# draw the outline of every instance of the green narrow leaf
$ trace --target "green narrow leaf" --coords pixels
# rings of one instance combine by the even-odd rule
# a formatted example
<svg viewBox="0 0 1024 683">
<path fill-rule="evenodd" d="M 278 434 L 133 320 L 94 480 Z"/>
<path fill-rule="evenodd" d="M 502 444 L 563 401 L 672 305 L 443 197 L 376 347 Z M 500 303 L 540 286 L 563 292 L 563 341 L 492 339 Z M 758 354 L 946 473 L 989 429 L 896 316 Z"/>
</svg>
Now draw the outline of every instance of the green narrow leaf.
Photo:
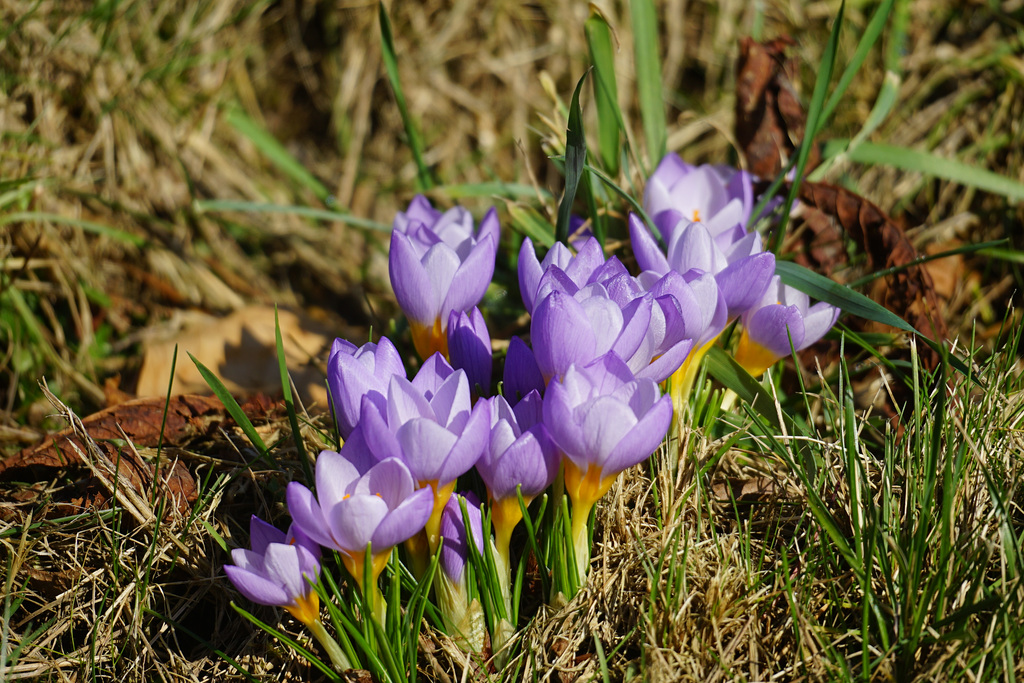
<svg viewBox="0 0 1024 683">
<path fill-rule="evenodd" d="M 142 237 L 114 228 L 94 222 L 56 214 L 37 212 L 12 212 L 0 216 L 0 226 L 24 222 L 47 222 L 68 225 L 82 229 L 83 231 L 112 238 L 124 243 L 136 246 L 145 246 L 149 241 Z"/>
<path fill-rule="evenodd" d="M 441 195 L 449 199 L 456 200 L 465 198 L 486 197 L 500 197 L 508 199 L 531 199 L 539 197 L 545 200 L 552 200 L 552 195 L 546 189 L 529 184 L 495 181 L 487 182 L 439 185 L 433 189 L 431 194 Z"/>
<path fill-rule="evenodd" d="M 315 480 L 305 450 L 291 390 L 291 383 L 287 368 L 277 306 L 275 304 L 275 334 L 277 357 L 284 402 L 297 452 L 297 456 L 300 461 L 307 485 L 313 486 Z"/>
<path fill-rule="evenodd" d="M 804 137 L 798 150 L 795 175 L 783 208 L 778 228 L 773 237 L 770 250 L 777 255 L 783 243 L 788 224 L 789 214 L 796 199 L 819 127 L 820 122 L 824 120 L 821 116 L 829 84 L 835 65 L 838 48 L 838 39 L 843 20 L 845 5 L 845 0 L 839 8 L 822 60 L 822 68 L 818 73 L 808 111 Z"/>
<path fill-rule="evenodd" d="M 192 205 L 197 212 L 238 212 L 261 213 L 278 213 L 295 215 L 320 220 L 339 222 L 353 227 L 384 232 L 390 232 L 392 226 L 337 211 L 300 206 L 252 202 L 240 200 L 197 200 Z"/>
<path fill-rule="evenodd" d="M 667 141 L 667 129 L 666 116 L 662 93 L 662 76 L 659 55 L 659 45 L 657 19 L 653 0 L 633 0 L 629 3 L 634 36 L 637 87 L 644 131 L 647 142 L 648 161 L 651 166 L 656 165 L 665 154 Z"/>
<path fill-rule="evenodd" d="M 226 114 L 226 120 L 229 125 L 252 142 L 261 153 L 280 170 L 300 185 L 308 189 L 321 201 L 327 203 L 330 196 L 329 190 L 298 161 L 282 144 L 260 125 L 245 114 L 240 108 L 230 108 Z"/>
<path fill-rule="evenodd" d="M 262 456 L 268 456 L 268 449 L 257 431 L 234 398 L 223 384 L 219 378 L 189 352 L 187 352 L 190 357 L 209 387 L 225 407 L 228 412 Z"/>
<path fill-rule="evenodd" d="M 554 233 L 550 222 L 546 219 L 533 207 L 511 203 L 507 203 L 506 207 L 512 222 L 512 227 L 531 239 L 536 246 L 543 246 L 549 249 L 555 242 Z"/>
<path fill-rule="evenodd" d="M 556 227 L 556 239 L 568 245 L 571 214 L 573 204 L 586 159 L 586 143 L 582 121 L 582 115 L 579 98 L 587 74 L 585 73 L 579 80 L 572 97 L 568 120 L 565 160 L 565 190 L 558 211 Z"/>
<path fill-rule="evenodd" d="M 917 330 L 901 318 L 866 296 L 795 263 L 786 261 L 776 261 L 776 272 L 784 284 L 794 287 L 810 296 L 840 308 L 845 312 L 876 322 L 882 323 L 913 334 L 919 334 Z"/>
<path fill-rule="evenodd" d="M 880 37 L 888 22 L 895 0 L 885 0 L 876 9 L 865 28 L 855 53 L 848 63 L 823 109 L 820 120 L 822 125 L 827 122 L 836 108 L 840 103 L 846 91 Z M 843 12 L 840 8 L 840 17 Z"/>
<path fill-rule="evenodd" d="M 884 165 L 937 177 L 1005 196 L 1010 200 L 1016 202 L 1024 201 L 1024 184 L 1007 177 L 956 160 L 943 158 L 929 153 L 891 145 L 864 142 L 851 149 L 847 155 L 853 161 L 866 164 Z"/>
<path fill-rule="evenodd" d="M 619 122 L 622 116 L 618 109 L 618 92 L 614 64 L 614 53 L 611 27 L 597 5 L 591 4 L 590 15 L 584 27 L 594 71 L 593 83 L 598 124 L 599 153 L 605 170 L 611 175 L 615 175 L 619 172 L 620 134 Z"/>
<path fill-rule="evenodd" d="M 379 5 L 379 19 L 382 41 L 382 56 L 386 70 L 404 126 L 408 140 L 417 168 L 418 190 L 428 190 L 435 185 L 432 174 L 425 161 L 423 154 L 423 142 L 418 130 L 409 112 L 401 85 L 393 36 L 390 20 L 382 1 Z"/>
</svg>

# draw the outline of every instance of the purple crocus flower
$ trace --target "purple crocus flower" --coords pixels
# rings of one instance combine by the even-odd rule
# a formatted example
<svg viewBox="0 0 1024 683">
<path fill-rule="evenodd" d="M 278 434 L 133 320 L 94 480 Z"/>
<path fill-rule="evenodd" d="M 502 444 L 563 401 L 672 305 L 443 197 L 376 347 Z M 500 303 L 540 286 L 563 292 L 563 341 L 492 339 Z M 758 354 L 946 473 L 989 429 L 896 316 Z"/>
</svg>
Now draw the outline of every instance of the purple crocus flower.
<svg viewBox="0 0 1024 683">
<path fill-rule="evenodd" d="M 614 354 L 607 354 L 582 367 L 571 366 L 562 382 L 550 384 L 543 404 L 544 424 L 564 456 L 566 488 L 576 505 L 590 507 L 604 495 L 618 473 L 645 460 L 661 443 L 671 422 L 672 404 L 669 396 L 661 396 L 655 380 L 634 377 L 625 363 Z"/>
<path fill-rule="evenodd" d="M 597 269 L 605 263 L 604 253 L 597 239 L 592 237 L 583 242 L 575 257 L 561 241 L 551 247 L 542 261 L 538 261 L 533 243 L 529 238 L 525 238 L 520 250 L 518 272 L 520 288 L 526 311 L 532 314 L 535 306 L 544 296 L 538 296 L 542 278 L 551 268 L 557 268 L 568 281 L 575 284 L 575 289 L 581 288 L 591 281 L 591 277 Z"/>
<path fill-rule="evenodd" d="M 428 487 L 432 490 L 434 503 L 433 513 L 427 524 L 427 532 L 432 550 L 436 545 L 441 511 L 451 494 L 457 478 L 473 467 L 487 445 L 488 423 L 484 402 L 471 407 L 471 395 L 466 372 L 459 368 L 438 383 L 440 375 L 433 371 L 426 379 L 421 380 L 422 371 L 413 382 L 394 376 L 389 387 L 386 411 L 382 413 L 365 401 L 360 427 L 368 447 L 378 459 L 398 458 L 406 465 L 418 487 Z M 443 367 L 439 356 L 435 356 L 438 369 Z"/>
<path fill-rule="evenodd" d="M 368 343 L 359 348 L 344 339 L 336 339 L 329 357 L 327 376 L 335 413 L 342 438 L 347 439 L 358 422 L 363 396 L 383 410 L 388 385 L 392 376 L 406 377 L 406 371 L 400 355 L 389 339 L 381 337 L 378 343 Z"/>
<path fill-rule="evenodd" d="M 320 574 L 320 547 L 294 525 L 286 533 L 252 515 L 250 522 L 250 550 L 238 548 L 232 551 L 233 565 L 224 565 L 225 572 L 234 585 L 245 597 L 258 604 L 283 607 L 307 627 L 319 619 L 319 600 L 313 586 Z"/>
<path fill-rule="evenodd" d="M 471 551 L 466 534 L 466 521 L 463 516 L 460 499 L 464 501 L 466 513 L 476 552 L 483 552 L 485 540 L 483 535 L 482 514 L 479 501 L 473 493 L 451 496 L 444 507 L 440 524 L 440 532 L 444 539 L 440 559 L 441 572 L 437 576 L 435 587 L 439 607 L 445 619 L 449 635 L 466 651 L 479 652 L 483 649 L 486 632 L 486 622 L 482 606 L 478 600 L 471 598 L 465 569 Z"/>
<path fill-rule="evenodd" d="M 413 478 L 405 464 L 395 458 L 383 460 L 361 474 L 356 466 L 337 452 L 327 450 L 320 452 L 315 471 L 317 495 L 298 482 L 290 483 L 286 491 L 287 504 L 295 525 L 316 543 L 340 551 L 345 567 L 366 592 L 368 579 L 364 575 L 365 552 L 370 548 L 372 573 L 368 584 L 375 588 L 377 578 L 385 565 L 393 547 L 420 531 L 428 520 L 433 508 L 432 494 L 424 489 L 416 490 Z"/>
<path fill-rule="evenodd" d="M 479 387 L 481 395 L 488 395 L 490 387 L 492 370 L 492 354 L 490 336 L 482 314 L 475 306 L 469 313 L 452 311 L 448 323 L 448 348 L 452 366 L 466 371 L 471 387 Z"/>
<path fill-rule="evenodd" d="M 736 226 L 746 227 L 753 208 L 753 194 L 752 177 L 748 172 L 724 166 L 694 166 L 685 162 L 676 153 L 669 153 L 662 160 L 647 182 L 644 195 L 644 208 L 665 240 L 669 242 L 680 219 L 690 222 L 702 222 L 714 236 L 733 231 Z"/>
<path fill-rule="evenodd" d="M 558 472 L 559 455 L 542 420 L 542 398 L 535 390 L 527 394 L 513 409 L 501 395 L 489 399 L 490 434 L 488 446 L 475 466 L 486 486 L 490 502 L 498 552 L 507 563 L 509 542 L 513 530 L 522 518 L 517 491 L 521 491 L 526 505 L 550 486 Z"/>
<path fill-rule="evenodd" d="M 542 395 L 545 388 L 544 378 L 538 366 L 533 352 L 525 342 L 517 336 L 513 336 L 510 340 L 505 360 L 503 372 L 503 382 L 504 394 L 509 403 L 514 405 L 522 398 L 534 390 Z"/>
<path fill-rule="evenodd" d="M 817 342 L 838 320 L 841 309 L 823 302 L 810 306 L 809 297 L 804 293 L 782 283 L 777 275 L 760 303 L 743 317 L 743 329 L 735 355 L 736 361 L 754 376 L 758 376 L 780 359 L 790 354 L 791 349 L 799 351 Z"/>
<path fill-rule="evenodd" d="M 668 396 L 660 396 L 656 381 L 646 378 L 635 378 L 623 361 L 611 352 L 582 367 L 570 366 L 562 382 L 551 382 L 542 406 L 544 423 L 563 456 L 565 488 L 572 502 L 572 531 L 580 583 L 584 580 L 589 563 L 590 549 L 587 539 L 587 521 L 594 504 L 605 494 L 620 472 L 645 460 L 664 439 L 672 419 L 672 399 Z"/>
<path fill-rule="evenodd" d="M 416 196 L 406 212 L 397 215 L 393 224 L 389 262 L 390 277 L 396 299 L 409 320 L 416 350 L 424 360 L 437 351 L 447 356 L 446 327 L 450 311 L 466 311 L 480 302 L 492 278 L 499 237 L 499 225 L 495 209 L 491 208 L 475 230 L 472 215 L 463 207 L 455 207 L 442 214 L 433 208 L 424 196 Z"/>
<path fill-rule="evenodd" d="M 473 535 L 474 546 L 478 553 L 483 552 L 484 544 L 481 503 L 472 491 L 459 494 L 452 494 L 443 509 L 440 530 L 444 540 L 440 560 L 441 569 L 454 584 L 462 582 L 465 566 L 469 559 L 470 548 L 466 537 L 464 520 L 459 499 L 464 498 L 469 519 L 469 525 Z"/>
<path fill-rule="evenodd" d="M 683 273 L 696 269 L 713 274 L 724 297 L 729 319 L 734 319 L 755 305 L 765 293 L 775 269 L 775 259 L 772 253 L 763 251 L 760 235 L 756 232 L 747 233 L 739 226 L 741 237 L 735 240 L 730 232 L 714 237 L 706 225 L 681 219 L 671 233 L 666 253 L 662 253 L 654 238 L 635 214 L 629 214 L 629 225 L 631 241 L 638 264 L 644 270 L 663 275 L 672 270 Z"/>
</svg>

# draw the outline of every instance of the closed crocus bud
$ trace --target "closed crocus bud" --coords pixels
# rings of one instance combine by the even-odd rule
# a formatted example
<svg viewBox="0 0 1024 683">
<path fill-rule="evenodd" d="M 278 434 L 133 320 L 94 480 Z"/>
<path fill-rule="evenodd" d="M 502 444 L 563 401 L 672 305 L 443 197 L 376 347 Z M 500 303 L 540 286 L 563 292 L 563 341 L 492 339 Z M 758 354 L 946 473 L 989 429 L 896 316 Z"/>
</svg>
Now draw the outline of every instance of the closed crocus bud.
<svg viewBox="0 0 1024 683">
<path fill-rule="evenodd" d="M 753 193 L 752 176 L 745 171 L 723 166 L 694 166 L 684 162 L 676 153 L 668 153 L 647 181 L 644 196 L 644 209 L 662 233 L 663 240 L 670 241 L 673 229 L 682 218 L 687 222 L 703 222 L 714 236 L 730 231 L 737 226 L 746 227 L 753 208 Z M 672 212 L 672 216 L 664 216 L 668 212 Z"/>
<path fill-rule="evenodd" d="M 392 376 L 406 377 L 406 370 L 397 349 L 385 336 L 377 343 L 366 343 L 361 348 L 343 339 L 335 339 L 328 362 L 328 381 L 339 430 L 343 439 L 347 439 L 358 422 L 362 400 L 364 396 L 380 408 L 384 409 L 385 395 Z"/>
<path fill-rule="evenodd" d="M 250 523 L 250 538 L 251 550 L 237 549 L 232 551 L 233 565 L 224 565 L 225 572 L 234 585 L 245 597 L 258 604 L 283 607 L 302 623 L 308 625 L 319 620 L 319 601 L 313 586 L 320 574 L 320 547 L 294 525 L 287 534 L 253 515 Z"/>
<path fill-rule="evenodd" d="M 512 532 L 522 518 L 517 491 L 521 491 L 526 505 L 551 485 L 558 471 L 559 455 L 542 420 L 542 398 L 536 391 L 531 391 L 513 409 L 503 397 L 497 396 L 489 400 L 490 433 L 488 446 L 475 466 L 485 484 L 490 500 L 498 553 L 508 569 L 508 547 Z"/>
<path fill-rule="evenodd" d="M 399 213 L 394 222 L 390 247 L 389 272 L 396 299 L 410 322 L 414 344 L 420 356 L 425 359 L 437 351 L 447 356 L 447 341 L 446 328 L 450 311 L 468 311 L 481 300 L 492 278 L 499 237 L 499 226 L 495 209 L 489 210 L 476 230 L 471 215 L 464 207 L 454 207 L 443 214 L 433 209 L 425 198 L 417 196 L 405 213 Z"/>
<path fill-rule="evenodd" d="M 439 606 L 444 617 L 449 634 L 463 650 L 480 653 L 484 646 L 486 631 L 485 615 L 479 601 L 471 598 L 465 568 L 471 551 L 466 534 L 466 518 L 473 538 L 473 543 L 477 553 L 483 552 L 484 542 L 480 502 L 472 492 L 451 496 L 444 508 L 441 518 L 440 532 L 444 540 L 440 558 L 441 571 L 435 584 Z M 466 517 L 462 513 L 462 504 L 465 505 Z"/>
<path fill-rule="evenodd" d="M 449 356 L 453 367 L 465 370 L 471 387 L 481 395 L 489 394 L 492 370 L 492 354 L 490 336 L 482 314 L 475 306 L 469 313 L 452 311 L 448 323 L 448 342 Z"/>
<path fill-rule="evenodd" d="M 749 312 L 743 317 L 743 329 L 735 355 L 736 361 L 754 376 L 760 375 L 777 361 L 790 354 L 792 349 L 798 351 L 818 342 L 838 319 L 841 310 L 822 301 L 811 306 L 807 294 L 782 284 L 776 275 L 760 305 Z"/>
<path fill-rule="evenodd" d="M 505 399 L 512 405 L 517 404 L 520 399 L 533 391 L 543 394 L 545 384 L 543 376 L 538 366 L 533 352 L 525 342 L 517 336 L 513 336 L 510 340 L 505 360 L 503 372 L 503 387 Z"/>
<path fill-rule="evenodd" d="M 337 452 L 324 450 L 318 456 L 315 472 L 317 491 L 316 496 L 305 486 L 297 482 L 290 483 L 286 491 L 287 506 L 296 526 L 315 542 L 340 552 L 346 568 L 364 591 L 376 591 L 376 580 L 386 564 L 392 548 L 420 531 L 425 525 L 433 510 L 433 497 L 427 489 L 416 489 L 413 478 L 405 464 L 394 458 L 381 461 L 362 474 L 356 466 Z M 364 563 L 368 547 L 371 552 L 371 577 L 364 577 Z M 382 605 L 378 599 L 374 606 Z"/>
<path fill-rule="evenodd" d="M 532 314 L 535 304 L 542 300 L 543 296 L 538 294 L 542 277 L 550 268 L 558 268 L 574 286 L 576 291 L 591 281 L 591 276 L 605 261 L 604 254 L 599 242 L 592 237 L 583 241 L 575 257 L 561 241 L 550 248 L 543 261 L 538 261 L 533 243 L 529 238 L 525 238 L 520 250 L 518 272 L 520 288 L 526 311 Z"/>
<path fill-rule="evenodd" d="M 589 565 L 590 549 L 587 537 L 587 520 L 594 505 L 607 491 L 620 472 L 645 460 L 664 439 L 672 419 L 672 399 L 668 396 L 661 396 L 654 380 L 634 377 L 625 363 L 611 352 L 583 367 L 571 366 L 562 381 L 549 383 L 543 406 L 544 423 L 563 456 L 565 488 L 572 502 L 572 532 L 580 583 L 584 580 Z"/>
</svg>

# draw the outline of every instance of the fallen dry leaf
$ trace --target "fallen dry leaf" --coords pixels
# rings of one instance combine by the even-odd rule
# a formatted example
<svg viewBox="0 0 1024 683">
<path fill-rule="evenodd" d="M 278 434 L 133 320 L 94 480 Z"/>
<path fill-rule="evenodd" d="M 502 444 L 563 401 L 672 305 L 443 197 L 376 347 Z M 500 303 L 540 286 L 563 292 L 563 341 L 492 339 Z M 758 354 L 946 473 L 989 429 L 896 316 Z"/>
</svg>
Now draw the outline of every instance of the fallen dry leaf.
<svg viewBox="0 0 1024 683">
<path fill-rule="evenodd" d="M 173 393 L 209 393 L 208 386 L 186 352 L 190 353 L 221 379 L 234 395 L 247 395 L 255 393 L 278 394 L 282 390 L 276 348 L 274 307 L 253 305 L 221 318 L 203 315 L 187 325 L 175 337 L 150 344 L 145 351 L 136 389 L 137 396 L 163 396 L 167 394 L 172 365 L 174 369 Z M 334 337 L 346 331 L 305 314 L 281 309 L 279 319 L 287 366 L 303 403 L 308 407 L 314 403 L 326 409 L 327 399 L 323 368 Z M 177 360 L 175 364 L 175 346 L 177 346 Z"/>
</svg>

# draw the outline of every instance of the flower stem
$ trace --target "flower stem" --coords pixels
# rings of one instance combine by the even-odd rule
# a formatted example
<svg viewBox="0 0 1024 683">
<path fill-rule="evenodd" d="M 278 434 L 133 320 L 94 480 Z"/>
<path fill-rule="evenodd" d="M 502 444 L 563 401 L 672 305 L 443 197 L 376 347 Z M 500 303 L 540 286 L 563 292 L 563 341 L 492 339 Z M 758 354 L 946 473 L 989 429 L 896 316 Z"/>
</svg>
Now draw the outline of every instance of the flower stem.
<svg viewBox="0 0 1024 683">
<path fill-rule="evenodd" d="M 305 624 L 317 640 L 327 652 L 336 671 L 341 672 L 349 670 L 353 668 L 351 663 L 335 639 L 327 632 L 319 618 Z"/>
</svg>

